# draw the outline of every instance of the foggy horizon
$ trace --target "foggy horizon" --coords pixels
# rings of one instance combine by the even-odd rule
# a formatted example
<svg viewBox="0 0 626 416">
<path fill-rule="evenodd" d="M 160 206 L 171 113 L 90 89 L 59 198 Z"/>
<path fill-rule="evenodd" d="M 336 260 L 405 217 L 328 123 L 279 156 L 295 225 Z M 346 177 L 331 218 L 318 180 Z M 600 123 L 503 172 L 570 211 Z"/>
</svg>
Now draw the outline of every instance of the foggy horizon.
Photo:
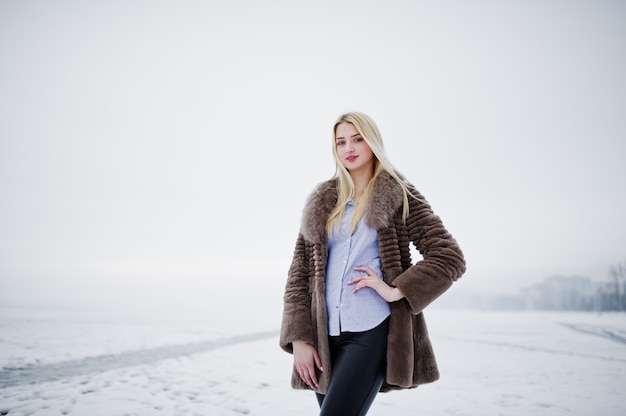
<svg viewBox="0 0 626 416">
<path fill-rule="evenodd" d="M 408 2 L 257 2 L 137 1 L 108 3 L 67 1 L 9 1 L 0 2 L 0 301 L 6 304 L 93 303 L 100 298 L 131 302 L 201 303 L 216 292 L 245 298 L 260 293 L 280 302 L 305 200 L 316 184 L 333 176 L 332 126 L 339 115 L 350 110 L 366 112 L 378 123 L 390 161 L 426 197 L 460 245 L 467 259 L 467 272 L 452 289 L 485 293 L 510 293 L 554 275 L 609 279 L 609 267 L 626 261 L 626 195 L 622 190 L 626 172 L 626 98 L 625 3 L 616 1 Z"/>
</svg>

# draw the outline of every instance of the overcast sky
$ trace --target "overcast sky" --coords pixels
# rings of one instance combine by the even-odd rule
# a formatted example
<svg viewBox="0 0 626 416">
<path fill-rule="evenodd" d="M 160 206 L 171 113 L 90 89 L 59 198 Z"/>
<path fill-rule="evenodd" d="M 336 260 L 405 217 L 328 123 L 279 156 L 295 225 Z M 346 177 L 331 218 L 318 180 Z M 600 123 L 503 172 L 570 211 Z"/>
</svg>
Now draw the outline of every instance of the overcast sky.
<svg viewBox="0 0 626 416">
<path fill-rule="evenodd" d="M 246 288 L 275 287 L 282 290 L 305 199 L 314 186 L 334 174 L 331 150 L 333 122 L 343 111 L 364 111 L 378 122 L 391 162 L 425 195 L 465 251 L 469 271 L 458 284 L 469 290 L 510 292 L 554 274 L 607 278 L 610 265 L 626 261 L 626 46 L 626 2 L 601 0 L 483 1 L 78 1 L 0 1 L 0 301 L 13 303 L 117 294 L 121 296 L 206 296 L 226 278 Z"/>
</svg>

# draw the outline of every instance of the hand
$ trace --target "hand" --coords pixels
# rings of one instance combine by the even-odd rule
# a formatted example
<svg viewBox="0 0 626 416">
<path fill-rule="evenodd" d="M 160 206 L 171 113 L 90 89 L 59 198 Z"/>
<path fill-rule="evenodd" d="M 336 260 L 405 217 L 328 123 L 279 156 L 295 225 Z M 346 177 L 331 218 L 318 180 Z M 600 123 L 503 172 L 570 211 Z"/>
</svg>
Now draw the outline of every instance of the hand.
<svg viewBox="0 0 626 416">
<path fill-rule="evenodd" d="M 386 283 L 368 267 L 361 266 L 356 268 L 353 270 L 365 272 L 365 275 L 358 276 L 352 279 L 348 283 L 349 285 L 356 284 L 352 292 L 355 293 L 359 290 L 365 287 L 369 287 L 376 291 L 382 298 L 388 302 L 395 302 L 405 297 L 400 289 L 390 286 Z"/>
<path fill-rule="evenodd" d="M 293 346 L 294 364 L 297 371 L 302 380 L 310 387 L 313 389 L 319 386 L 315 370 L 315 365 L 321 371 L 323 371 L 321 361 L 313 345 L 304 341 L 293 341 Z"/>
</svg>

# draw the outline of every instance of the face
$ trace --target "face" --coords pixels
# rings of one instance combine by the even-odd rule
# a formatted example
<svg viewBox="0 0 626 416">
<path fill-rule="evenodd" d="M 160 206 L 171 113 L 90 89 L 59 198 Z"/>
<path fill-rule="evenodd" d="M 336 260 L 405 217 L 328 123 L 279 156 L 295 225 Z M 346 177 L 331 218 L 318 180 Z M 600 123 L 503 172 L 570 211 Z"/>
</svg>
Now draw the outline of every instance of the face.
<svg viewBox="0 0 626 416">
<path fill-rule="evenodd" d="M 361 171 L 371 173 L 373 172 L 374 160 L 374 154 L 364 139 L 357 131 L 353 124 L 349 123 L 341 123 L 336 127 L 335 142 L 337 153 L 342 164 L 351 174 Z"/>
</svg>

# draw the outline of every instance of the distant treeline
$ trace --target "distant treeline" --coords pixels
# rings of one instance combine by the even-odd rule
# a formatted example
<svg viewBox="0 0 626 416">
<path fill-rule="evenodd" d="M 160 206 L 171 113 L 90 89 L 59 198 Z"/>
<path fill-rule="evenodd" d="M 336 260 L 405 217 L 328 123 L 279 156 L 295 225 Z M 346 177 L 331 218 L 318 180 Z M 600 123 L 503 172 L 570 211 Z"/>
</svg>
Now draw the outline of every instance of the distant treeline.
<svg viewBox="0 0 626 416">
<path fill-rule="evenodd" d="M 626 311 L 626 264 L 621 264 L 610 267 L 609 281 L 593 282 L 589 278 L 576 276 L 557 276 L 546 278 L 543 282 L 521 290 L 518 297 L 517 302 L 509 303 L 514 299 L 494 299 L 496 304 L 491 306 L 500 308 L 504 307 L 508 308 L 536 310 L 581 311 Z"/>
<path fill-rule="evenodd" d="M 441 303 L 443 307 L 473 308 L 503 310 L 536 310 L 559 311 L 594 311 L 598 312 L 621 311 L 626 311 L 626 263 L 610 267 L 609 279 L 602 281 L 593 281 L 587 277 L 573 276 L 555 276 L 546 278 L 542 282 L 526 288 L 521 289 L 517 295 L 499 295 L 486 297 L 478 295 L 470 295 L 463 297 L 452 297 Z"/>
</svg>

